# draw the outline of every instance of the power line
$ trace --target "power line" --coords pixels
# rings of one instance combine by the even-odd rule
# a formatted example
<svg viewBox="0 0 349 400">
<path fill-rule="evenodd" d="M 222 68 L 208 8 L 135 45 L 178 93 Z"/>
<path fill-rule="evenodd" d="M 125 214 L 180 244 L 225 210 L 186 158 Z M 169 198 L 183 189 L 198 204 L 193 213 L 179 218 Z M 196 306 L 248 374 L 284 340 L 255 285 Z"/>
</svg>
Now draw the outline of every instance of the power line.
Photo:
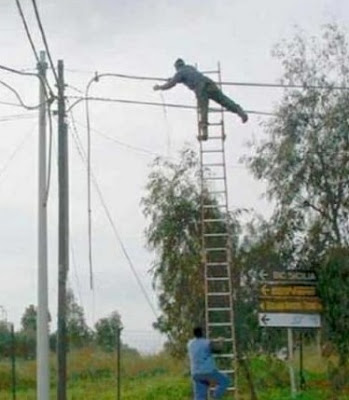
<svg viewBox="0 0 349 400">
<path fill-rule="evenodd" d="M 19 0 L 16 0 L 17 9 L 18 9 L 24 28 L 31 47 L 34 54 L 35 58 L 38 64 L 40 62 L 38 54 L 31 36 L 25 17 Z"/>
<path fill-rule="evenodd" d="M 39 56 L 30 33 L 29 28 L 24 15 L 20 2 L 20 0 L 16 0 L 17 7 L 23 24 L 26 34 L 33 52 L 37 63 L 38 65 L 40 62 Z M 46 76 L 44 79 L 50 93 L 50 97 L 54 97 L 53 92 L 46 78 Z"/>
<path fill-rule="evenodd" d="M 36 118 L 36 116 L 32 114 L 11 114 L 13 115 L 4 116 L 0 117 L 0 122 L 8 122 L 21 120 L 28 119 Z"/>
<path fill-rule="evenodd" d="M 20 106 L 28 110 L 35 110 L 39 108 L 42 104 L 41 104 L 34 106 L 29 106 L 24 103 L 21 97 L 17 91 L 17 90 L 12 87 L 12 86 L 1 80 L 0 79 L 0 84 L 4 86 L 12 92 L 18 100 Z M 46 100 L 44 104 L 47 102 Z"/>
<path fill-rule="evenodd" d="M 97 180 L 92 171 L 91 173 L 92 180 L 98 195 L 103 208 L 106 214 L 108 220 L 111 226 L 115 236 L 121 248 L 124 255 L 127 260 L 133 274 L 145 298 L 155 317 L 158 318 L 157 313 L 146 291 L 131 259 L 122 240 L 120 235 L 112 218 L 109 210 L 99 186 Z M 76 130 L 73 135 L 74 142 L 77 148 L 78 153 L 85 164 L 87 160 L 86 153 L 82 146 L 77 130 Z"/>
<path fill-rule="evenodd" d="M 331 84 L 325 85 L 289 84 L 275 83 L 246 82 L 228 81 L 222 81 L 221 84 L 223 85 L 238 86 L 255 87 L 278 88 L 288 88 L 311 89 L 322 89 L 345 90 L 349 90 L 349 87 L 344 86 L 330 85 Z M 125 74 L 115 73 L 105 73 L 97 74 L 96 72 L 96 78 L 109 77 L 115 77 L 123 79 L 139 80 L 150 81 L 168 81 L 168 79 L 159 77 L 142 76 Z M 80 70 L 74 70 L 76 71 L 83 72 Z M 207 72 L 212 72 L 211 70 Z"/>
<path fill-rule="evenodd" d="M 195 110 L 198 108 L 195 106 L 178 104 L 174 103 L 167 103 L 144 101 L 132 100 L 101 97 L 88 96 L 88 97 L 69 96 L 68 98 L 75 99 L 77 100 L 72 103 L 68 110 L 72 109 L 74 107 L 83 101 L 92 101 L 109 102 L 140 105 L 145 105 L 163 107 L 186 109 Z M 269 116 L 276 116 L 276 114 L 268 112 L 250 110 L 246 110 L 247 113 L 251 114 Z M 222 110 L 218 108 L 210 108 L 210 111 L 217 112 L 222 112 Z"/>
<path fill-rule="evenodd" d="M 54 96 L 53 92 L 50 87 L 46 78 L 44 80 L 39 74 L 35 73 L 22 71 L 14 68 L 9 67 L 2 65 L 0 65 L 0 70 L 2 70 L 13 73 L 18 75 L 25 76 L 35 77 L 39 79 L 43 84 L 46 84 L 49 90 L 50 94 L 49 98 L 46 93 L 46 95 L 47 101 L 52 103 L 55 98 L 55 94 Z"/>
<path fill-rule="evenodd" d="M 154 152 L 144 148 L 132 145 L 129 144 L 112 137 L 100 131 L 95 128 L 91 128 L 91 131 L 95 132 L 99 135 L 110 141 L 111 141 L 123 147 L 139 152 L 149 155 L 157 157 L 164 157 L 162 154 Z M 86 128 L 86 126 L 75 119 L 75 123 L 84 128 Z"/>
<path fill-rule="evenodd" d="M 22 148 L 27 141 L 32 135 L 33 134 L 33 130 L 31 130 L 28 134 L 27 133 L 21 141 L 20 141 L 11 154 L 0 169 L 0 180 L 4 175 L 5 171 L 6 171 L 17 154 Z"/>
<path fill-rule="evenodd" d="M 49 48 L 44 30 L 42 25 L 41 20 L 37 6 L 36 1 L 37 0 L 32 0 L 32 2 L 36 18 L 39 28 L 42 38 L 47 54 L 54 77 L 57 84 L 58 84 L 58 76 L 55 69 Z"/>
</svg>

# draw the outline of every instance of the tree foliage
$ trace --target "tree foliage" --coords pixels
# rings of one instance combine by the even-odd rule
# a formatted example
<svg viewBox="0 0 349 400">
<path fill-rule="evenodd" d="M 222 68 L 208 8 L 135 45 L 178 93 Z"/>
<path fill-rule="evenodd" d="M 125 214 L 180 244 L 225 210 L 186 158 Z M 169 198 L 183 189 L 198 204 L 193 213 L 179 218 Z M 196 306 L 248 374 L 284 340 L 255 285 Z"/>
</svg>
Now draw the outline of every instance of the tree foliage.
<svg viewBox="0 0 349 400">
<path fill-rule="evenodd" d="M 152 266 L 153 284 L 157 292 L 161 314 L 155 324 L 156 328 L 169 336 L 169 347 L 176 354 L 183 354 L 183 346 L 194 323 L 201 324 L 204 320 L 204 302 L 203 289 L 204 285 L 200 255 L 200 189 L 198 177 L 198 162 L 194 152 L 190 150 L 183 150 L 178 163 L 158 158 L 155 162 L 146 187 L 147 193 L 142 200 L 144 215 L 149 219 L 149 225 L 146 231 L 147 243 L 151 250 L 155 250 L 156 258 Z"/>
<path fill-rule="evenodd" d="M 106 352 L 110 352 L 115 351 L 117 343 L 117 339 L 119 335 L 119 330 L 122 329 L 122 324 L 120 315 L 116 310 L 107 317 L 99 319 L 95 325 L 96 338 L 96 342 L 98 346 Z"/>
<path fill-rule="evenodd" d="M 313 269 L 317 272 L 320 283 L 320 292 L 324 305 L 324 315 L 331 332 L 331 339 L 337 346 L 339 353 L 349 345 L 349 338 L 347 334 L 347 314 L 342 303 L 337 303 L 339 293 L 343 293 L 343 285 L 347 267 L 344 255 L 349 245 L 349 89 L 349 85 L 349 48 L 345 35 L 338 26 L 329 25 L 324 28 L 321 38 L 308 39 L 298 33 L 291 42 L 282 42 L 275 48 L 274 55 L 280 59 L 284 68 L 282 83 L 289 85 L 300 85 L 302 88 L 288 88 L 277 108 L 276 117 L 265 123 L 266 139 L 256 147 L 256 152 L 249 160 L 249 165 L 256 178 L 265 180 L 268 186 L 267 195 L 274 200 L 275 207 L 271 222 L 278 247 L 288 254 L 288 267 Z"/>
<path fill-rule="evenodd" d="M 250 167 L 257 178 L 268 180 L 268 195 L 275 200 L 274 222 L 279 225 L 280 232 L 292 232 L 293 242 L 301 253 L 304 261 L 304 252 L 309 253 L 310 258 L 323 255 L 327 245 L 348 245 L 349 179 L 349 90 L 337 90 L 337 87 L 349 87 L 349 51 L 345 36 L 338 27 L 330 25 L 325 28 L 321 40 L 312 39 L 308 40 L 299 34 L 289 43 L 282 43 L 274 50 L 274 55 L 280 59 L 284 68 L 282 83 L 289 85 L 301 85 L 303 89 L 287 89 L 277 110 L 277 116 L 265 124 L 267 139 L 257 147 L 256 155 L 250 159 Z"/>
</svg>

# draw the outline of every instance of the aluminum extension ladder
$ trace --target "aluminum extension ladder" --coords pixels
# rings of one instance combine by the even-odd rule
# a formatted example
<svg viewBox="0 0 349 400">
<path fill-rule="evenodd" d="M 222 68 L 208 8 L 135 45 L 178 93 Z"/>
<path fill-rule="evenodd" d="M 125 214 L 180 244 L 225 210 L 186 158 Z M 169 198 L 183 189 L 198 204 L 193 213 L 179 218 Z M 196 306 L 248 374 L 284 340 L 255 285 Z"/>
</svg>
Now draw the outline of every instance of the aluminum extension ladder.
<svg viewBox="0 0 349 400">
<path fill-rule="evenodd" d="M 218 368 L 230 377 L 231 381 L 230 391 L 235 400 L 237 396 L 237 366 L 235 332 L 234 315 L 234 301 L 232 279 L 232 267 L 231 252 L 232 240 L 230 232 L 228 204 L 227 181 L 225 153 L 225 137 L 224 114 L 223 109 L 215 110 L 209 109 L 208 120 L 208 140 L 200 140 L 201 133 L 200 124 L 200 110 L 198 110 L 198 126 L 200 149 L 201 183 L 201 211 L 202 233 L 202 259 L 205 276 L 205 314 L 206 336 L 213 342 L 222 337 L 224 341 L 223 351 L 214 357 Z M 218 63 L 218 70 L 205 72 L 218 75 L 218 83 L 221 87 L 221 74 L 220 67 Z"/>
</svg>

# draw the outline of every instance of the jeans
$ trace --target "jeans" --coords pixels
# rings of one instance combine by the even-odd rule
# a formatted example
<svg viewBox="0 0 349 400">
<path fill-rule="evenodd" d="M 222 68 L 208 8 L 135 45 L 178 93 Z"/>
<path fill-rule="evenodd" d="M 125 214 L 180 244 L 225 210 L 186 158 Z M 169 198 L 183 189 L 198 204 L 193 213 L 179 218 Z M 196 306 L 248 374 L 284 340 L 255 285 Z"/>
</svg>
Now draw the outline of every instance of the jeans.
<svg viewBox="0 0 349 400">
<path fill-rule="evenodd" d="M 206 400 L 210 383 L 214 382 L 216 385 L 213 391 L 213 399 L 219 399 L 223 396 L 230 384 L 230 379 L 226 375 L 216 370 L 212 372 L 207 374 L 194 374 L 192 378 L 193 379 L 194 395 L 194 400 Z"/>
</svg>

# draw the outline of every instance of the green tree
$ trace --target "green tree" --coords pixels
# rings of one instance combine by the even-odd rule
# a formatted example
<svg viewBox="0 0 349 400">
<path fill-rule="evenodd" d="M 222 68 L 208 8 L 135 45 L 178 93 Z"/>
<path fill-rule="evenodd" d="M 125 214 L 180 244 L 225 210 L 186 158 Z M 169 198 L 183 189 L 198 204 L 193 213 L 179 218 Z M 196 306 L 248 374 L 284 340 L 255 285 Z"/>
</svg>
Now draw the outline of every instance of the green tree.
<svg viewBox="0 0 349 400">
<path fill-rule="evenodd" d="M 333 293 L 341 290 L 339 285 L 345 264 L 337 259 L 334 263 L 326 261 L 333 248 L 348 248 L 349 232 L 349 91 L 337 89 L 349 86 L 349 47 L 344 33 L 336 25 L 329 25 L 324 28 L 322 37 L 308 39 L 298 33 L 291 42 L 282 42 L 275 48 L 274 55 L 280 59 L 284 68 L 284 73 L 281 82 L 287 85 L 298 85 L 302 88 L 287 88 L 276 112 L 276 117 L 265 124 L 267 138 L 256 147 L 256 154 L 249 159 L 249 166 L 256 177 L 267 181 L 268 187 L 267 194 L 274 202 L 275 208 L 271 221 L 275 234 L 275 238 L 289 253 L 289 267 L 314 268 L 318 274 L 320 282 L 330 276 L 329 290 L 322 290 L 321 295 L 325 306 L 324 315 L 327 322 L 331 327 L 332 339 L 341 353 L 340 341 L 344 340 L 347 344 L 349 339 L 343 330 L 346 325 L 340 318 L 335 319 L 331 316 L 334 311 Z"/>
<path fill-rule="evenodd" d="M 204 285 L 200 252 L 201 245 L 200 232 L 200 192 L 198 162 L 194 152 L 190 150 L 186 150 L 181 153 L 180 161 L 178 163 L 160 158 L 156 159 L 148 179 L 146 196 L 142 199 L 143 211 L 149 222 L 146 234 L 148 247 L 156 252 L 156 258 L 152 265 L 153 284 L 158 294 L 158 298 L 161 314 L 154 326 L 160 331 L 168 335 L 169 339 L 168 348 L 177 355 L 183 354 L 185 342 L 191 332 L 193 323 L 201 324 L 204 320 Z"/>
<path fill-rule="evenodd" d="M 11 353 L 11 335 L 10 328 L 9 324 L 5 321 L 1 320 L 3 321 L 0 321 L 0 358 L 3 357 L 9 357 Z"/>
<path fill-rule="evenodd" d="M 122 324 L 120 315 L 116 310 L 107 317 L 99 319 L 95 324 L 96 340 L 97 343 L 104 351 L 109 352 L 115 351 L 117 343 L 118 330 L 122 329 Z"/>
<path fill-rule="evenodd" d="M 301 89 L 287 89 L 276 111 L 276 117 L 265 124 L 267 139 L 257 147 L 255 156 L 250 158 L 249 164 L 255 176 L 268 182 L 268 194 L 275 202 L 274 222 L 280 227 L 280 234 L 292 234 L 295 250 L 295 263 L 305 259 L 303 254 L 308 253 L 310 259 L 321 258 L 329 245 L 348 245 L 349 180 L 349 90 L 337 90 L 337 87 L 349 87 L 349 59 L 348 46 L 344 34 L 335 26 L 325 26 L 321 40 L 312 39 L 308 40 L 299 34 L 289 43 L 284 42 L 277 46 L 274 53 L 281 61 L 284 68 L 282 83 L 289 85 L 301 85 Z M 302 256 L 298 257 L 296 250 L 300 251 Z"/>
<path fill-rule="evenodd" d="M 148 247 L 155 252 L 156 257 L 152 265 L 153 286 L 157 292 L 161 314 L 154 325 L 157 329 L 168 336 L 167 348 L 175 355 L 182 356 L 186 350 L 185 343 L 192 334 L 193 325 L 198 324 L 203 325 L 205 320 L 204 270 L 201 255 L 202 238 L 201 233 L 201 201 L 210 204 L 214 204 L 214 199 L 208 199 L 209 191 L 201 188 L 200 168 L 196 154 L 192 150 L 186 149 L 181 152 L 177 162 L 160 158 L 156 159 L 149 177 L 145 195 L 142 200 L 143 212 L 149 222 L 146 234 Z M 206 219 L 223 219 L 220 209 L 213 207 L 206 215 Z M 237 223 L 232 217 L 232 228 L 234 240 L 233 247 L 236 250 Z M 213 232 L 221 232 L 223 228 L 217 222 L 208 228 Z M 222 254 L 210 255 L 211 261 L 218 261 Z M 222 242 L 222 238 L 212 238 L 211 245 L 214 240 Z M 226 245 L 225 243 L 216 243 L 218 248 Z M 234 273 L 235 280 L 238 281 L 238 276 Z"/>
<path fill-rule="evenodd" d="M 79 348 L 84 346 L 90 342 L 92 338 L 92 333 L 86 323 L 83 308 L 76 302 L 74 294 L 72 290 L 68 288 L 67 293 L 67 332 L 69 340 L 70 347 L 72 348 L 76 347 Z"/>
<path fill-rule="evenodd" d="M 21 319 L 21 329 L 17 337 L 18 346 L 20 350 L 20 355 L 26 358 L 32 359 L 36 357 L 36 341 L 37 319 L 37 310 L 35 306 L 31 304 L 25 310 Z"/>
</svg>

